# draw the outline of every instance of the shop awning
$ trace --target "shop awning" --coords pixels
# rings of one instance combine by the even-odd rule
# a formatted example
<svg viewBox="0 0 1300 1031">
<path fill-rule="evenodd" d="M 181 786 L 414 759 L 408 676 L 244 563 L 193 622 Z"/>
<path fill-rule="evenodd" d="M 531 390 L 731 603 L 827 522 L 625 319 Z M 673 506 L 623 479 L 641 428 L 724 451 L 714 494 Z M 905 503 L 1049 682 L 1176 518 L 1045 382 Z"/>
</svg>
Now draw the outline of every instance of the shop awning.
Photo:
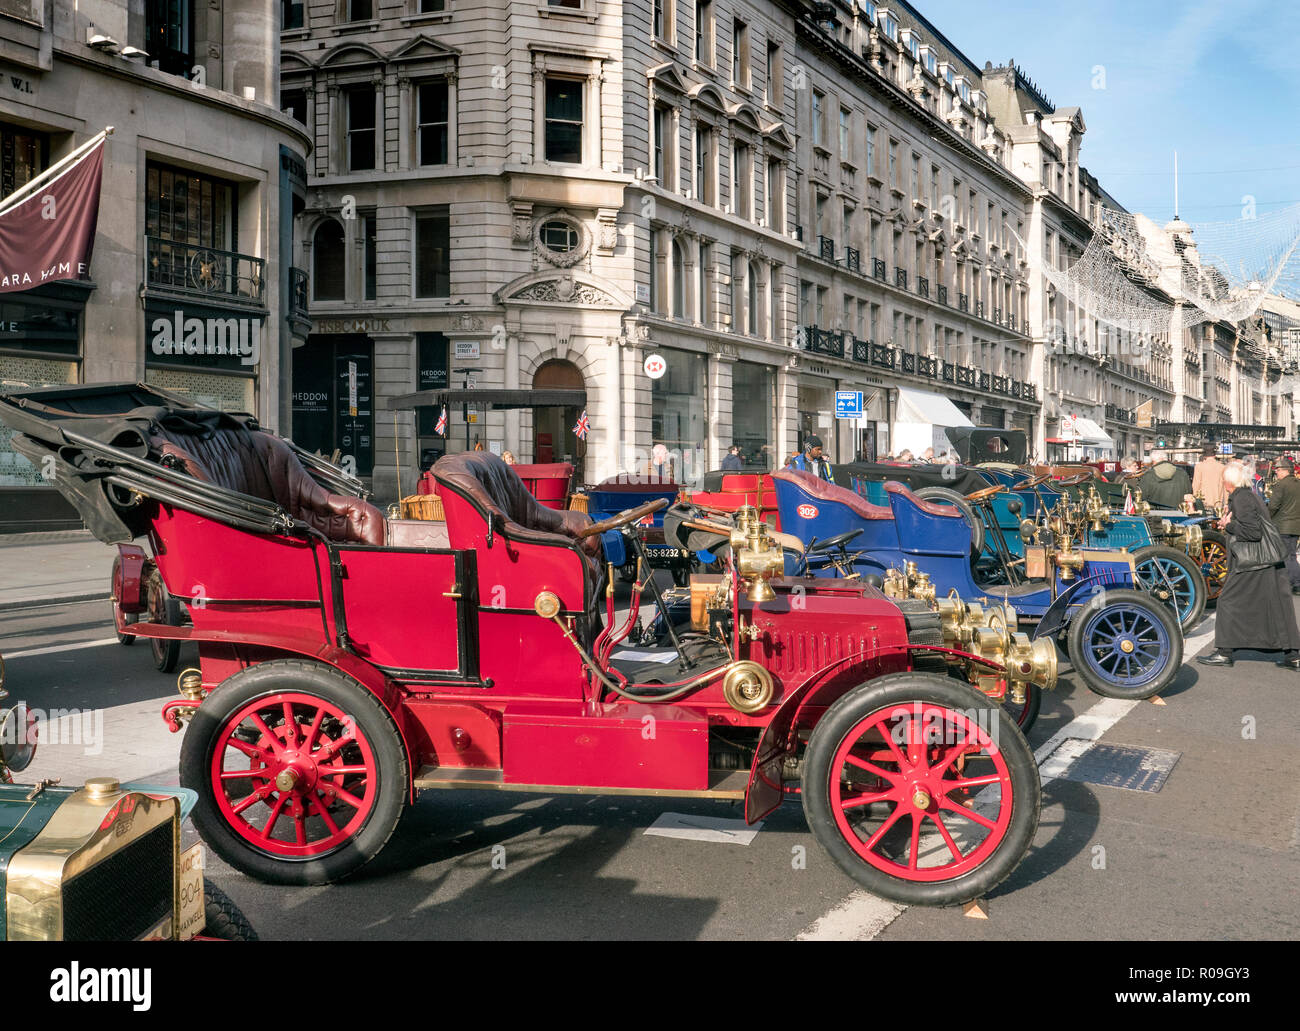
<svg viewBox="0 0 1300 1031">
<path fill-rule="evenodd" d="M 943 427 L 969 427 L 975 424 L 946 397 L 939 394 L 899 387 L 895 422 L 932 424 Z"/>
<path fill-rule="evenodd" d="M 585 390 L 562 389 L 513 390 L 507 389 L 443 389 L 421 391 L 390 398 L 387 406 L 389 410 L 401 410 L 427 406 L 439 407 L 445 405 L 473 404 L 495 409 L 515 409 L 539 407 L 585 407 L 587 396 Z"/>
<path fill-rule="evenodd" d="M 1096 421 L 1080 416 L 1071 419 L 1062 419 L 1062 436 L 1047 439 L 1048 443 L 1071 444 L 1096 447 L 1115 448 L 1115 442 Z"/>
</svg>

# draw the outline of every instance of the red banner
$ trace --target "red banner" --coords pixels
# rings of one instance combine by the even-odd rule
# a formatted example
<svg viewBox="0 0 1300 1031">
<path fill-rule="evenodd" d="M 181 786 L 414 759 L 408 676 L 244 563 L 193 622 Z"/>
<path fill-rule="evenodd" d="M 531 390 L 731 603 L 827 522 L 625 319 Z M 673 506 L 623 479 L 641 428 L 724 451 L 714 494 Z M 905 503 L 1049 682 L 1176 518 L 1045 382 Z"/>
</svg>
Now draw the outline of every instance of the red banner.
<svg viewBox="0 0 1300 1031">
<path fill-rule="evenodd" d="M 58 171 L 36 189 L 23 188 L 25 195 L 16 203 L 6 207 L 0 201 L 0 292 L 24 291 L 54 281 L 87 278 L 96 231 L 102 173 L 103 143 L 101 139 L 78 159 Z"/>
</svg>

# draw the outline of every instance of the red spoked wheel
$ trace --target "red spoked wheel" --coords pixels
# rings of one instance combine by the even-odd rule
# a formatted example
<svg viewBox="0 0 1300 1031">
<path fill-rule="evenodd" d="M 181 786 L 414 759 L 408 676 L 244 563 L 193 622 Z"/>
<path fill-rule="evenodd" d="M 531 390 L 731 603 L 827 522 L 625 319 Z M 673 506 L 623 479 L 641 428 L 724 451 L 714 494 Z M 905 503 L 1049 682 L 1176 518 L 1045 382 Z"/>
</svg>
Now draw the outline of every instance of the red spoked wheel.
<svg viewBox="0 0 1300 1031">
<path fill-rule="evenodd" d="M 307 694 L 286 692 L 269 695 L 247 704 L 226 722 L 215 746 L 210 774 L 218 807 L 230 825 L 255 846 L 277 855 L 301 858 L 326 854 L 351 838 L 375 808 L 377 765 L 370 741 L 341 708 Z"/>
<path fill-rule="evenodd" d="M 396 828 L 410 791 L 406 752 L 391 717 L 371 691 L 330 667 L 298 660 L 277 660 L 242 669 L 205 698 L 192 720 L 181 751 L 181 783 L 200 793 L 193 819 L 202 837 L 230 864 L 259 879 L 274 883 L 313 884 L 336 880 L 354 872 L 379 853 Z"/>
<path fill-rule="evenodd" d="M 1037 769 L 1025 740 L 1004 708 L 963 684 L 930 674 L 906 673 L 882 678 L 851 691 L 830 708 L 815 729 L 806 756 L 804 803 L 813 832 L 841 866 L 875 894 L 909 904 L 948 905 L 968 901 L 990 891 L 1016 868 L 1032 841 L 1042 804 Z"/>
</svg>

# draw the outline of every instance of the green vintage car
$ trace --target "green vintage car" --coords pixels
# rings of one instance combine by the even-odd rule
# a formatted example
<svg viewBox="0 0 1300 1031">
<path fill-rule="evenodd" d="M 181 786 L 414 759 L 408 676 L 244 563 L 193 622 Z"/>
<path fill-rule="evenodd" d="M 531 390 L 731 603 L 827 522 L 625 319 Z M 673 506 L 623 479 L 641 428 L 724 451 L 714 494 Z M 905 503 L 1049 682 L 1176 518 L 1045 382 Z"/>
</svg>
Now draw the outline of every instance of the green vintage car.
<svg viewBox="0 0 1300 1031">
<path fill-rule="evenodd" d="M 36 752 L 35 723 L 23 703 L 0 714 L 0 892 L 0 938 L 11 940 L 114 941 L 140 939 L 188 940 L 198 937 L 256 941 L 256 934 L 233 902 L 204 879 L 201 845 L 180 850 L 180 824 L 195 800 L 186 789 L 123 784 L 110 777 L 95 777 L 76 788 L 50 781 L 16 784 L 13 778 L 30 764 Z M 3 660 L 0 656 L 0 699 L 5 698 Z"/>
</svg>

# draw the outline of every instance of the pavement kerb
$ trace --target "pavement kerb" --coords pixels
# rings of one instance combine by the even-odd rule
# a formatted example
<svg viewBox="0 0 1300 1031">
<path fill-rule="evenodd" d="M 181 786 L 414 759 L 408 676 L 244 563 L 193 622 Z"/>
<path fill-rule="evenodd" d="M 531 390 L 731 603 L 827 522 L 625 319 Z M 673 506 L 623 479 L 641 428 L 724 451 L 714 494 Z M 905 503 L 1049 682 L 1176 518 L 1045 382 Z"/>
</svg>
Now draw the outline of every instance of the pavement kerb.
<svg viewBox="0 0 1300 1031">
<path fill-rule="evenodd" d="M 101 589 L 96 591 L 62 595 L 46 596 L 37 599 L 0 601 L 0 612 L 26 609 L 43 608 L 63 604 L 93 601 L 109 601 L 111 597 L 109 592 Z"/>
</svg>

